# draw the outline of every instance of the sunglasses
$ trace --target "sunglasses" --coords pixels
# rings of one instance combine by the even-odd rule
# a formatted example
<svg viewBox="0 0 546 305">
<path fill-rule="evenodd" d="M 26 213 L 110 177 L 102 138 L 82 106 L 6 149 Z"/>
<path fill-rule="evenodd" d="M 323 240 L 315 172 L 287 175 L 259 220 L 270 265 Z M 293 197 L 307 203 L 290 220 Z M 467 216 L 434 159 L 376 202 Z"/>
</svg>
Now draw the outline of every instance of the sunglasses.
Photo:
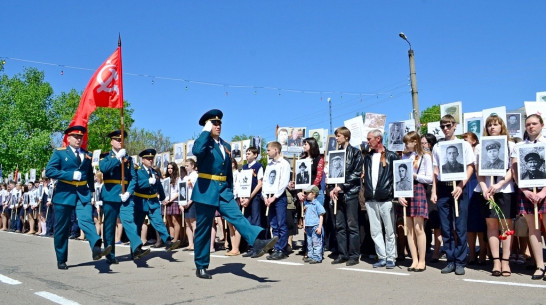
<svg viewBox="0 0 546 305">
<path fill-rule="evenodd" d="M 446 124 L 444 125 L 440 125 L 440 128 L 443 129 L 448 128 L 446 129 L 451 129 L 453 125 L 451 124 Z"/>
<path fill-rule="evenodd" d="M 222 122 L 221 124 L 221 121 L 216 120 L 212 120 L 211 123 L 215 126 L 221 126 Z"/>
</svg>

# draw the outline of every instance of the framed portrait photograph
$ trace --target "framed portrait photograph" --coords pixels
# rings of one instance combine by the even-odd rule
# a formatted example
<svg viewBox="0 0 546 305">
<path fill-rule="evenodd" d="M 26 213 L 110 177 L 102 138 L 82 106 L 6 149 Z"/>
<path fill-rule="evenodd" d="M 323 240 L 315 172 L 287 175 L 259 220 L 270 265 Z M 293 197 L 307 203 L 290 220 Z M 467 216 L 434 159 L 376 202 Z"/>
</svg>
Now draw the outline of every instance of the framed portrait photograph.
<svg viewBox="0 0 546 305">
<path fill-rule="evenodd" d="M 296 160 L 295 165 L 296 166 L 295 171 L 296 174 L 295 179 L 295 189 L 302 189 L 302 190 L 311 185 L 312 181 L 311 180 L 311 173 L 312 161 L 313 160 L 305 158 L 307 159 Z"/>
<path fill-rule="evenodd" d="M 233 158 L 238 162 L 240 162 L 242 158 L 242 142 L 240 141 L 234 141 L 236 142 L 231 142 L 231 157 Z"/>
<path fill-rule="evenodd" d="M 174 162 L 178 164 L 183 163 L 185 158 L 185 143 L 183 142 L 179 142 L 181 143 L 176 143 L 173 145 L 174 157 Z"/>
<path fill-rule="evenodd" d="M 179 196 L 178 201 L 179 205 L 186 206 L 188 203 L 188 195 L 187 182 L 185 181 L 181 181 L 183 182 L 179 182 Z"/>
<path fill-rule="evenodd" d="M 413 198 L 413 159 L 404 159 L 402 160 L 395 160 L 393 163 L 394 167 L 393 171 L 394 185 L 394 197 Z"/>
<path fill-rule="evenodd" d="M 443 141 L 438 143 L 439 147 L 439 156 L 441 165 L 439 166 L 441 177 L 441 181 L 448 181 L 463 180 L 467 178 L 466 167 L 466 162 L 465 157 L 463 151 L 463 140 L 452 140 L 450 141 Z"/>
<path fill-rule="evenodd" d="M 168 178 L 161 179 L 161 184 L 163 188 L 165 195 L 167 199 L 170 198 L 170 189 L 171 191 L 170 184 L 171 180 L 169 176 Z"/>
<path fill-rule="evenodd" d="M 519 181 L 518 186 L 521 188 L 540 187 L 544 187 L 546 183 L 545 159 L 546 143 L 542 142 L 519 145 L 516 147 L 518 150 L 518 175 Z"/>
<path fill-rule="evenodd" d="M 522 114 L 520 113 L 507 113 L 506 116 L 506 126 L 510 135 L 510 136 L 515 137 L 523 138 L 522 118 Z"/>
<path fill-rule="evenodd" d="M 441 104 L 440 107 L 441 116 L 443 117 L 443 116 L 448 114 L 452 115 L 455 119 L 456 123 L 459 125 L 454 134 L 457 135 L 461 135 L 463 132 L 463 128 L 464 127 L 460 126 L 463 121 L 462 113 L 462 104 L 461 100 L 456 102 L 444 104 Z"/>
<path fill-rule="evenodd" d="M 92 166 L 98 166 L 99 164 L 100 159 L 101 151 L 100 149 L 96 149 L 98 150 L 94 150 L 92 154 Z"/>
<path fill-rule="evenodd" d="M 252 169 L 249 169 L 245 170 L 241 170 L 237 176 L 237 188 L 236 192 L 239 198 L 249 198 L 251 194 L 252 184 L 252 179 L 253 171 Z"/>
<path fill-rule="evenodd" d="M 345 168 L 346 150 L 336 150 L 328 152 L 328 167 L 329 165 L 328 171 L 327 182 L 328 184 L 343 183 L 345 182 Z"/>
<path fill-rule="evenodd" d="M 34 182 L 38 181 L 36 179 L 36 169 L 30 169 L 30 181 Z M 1 176 L 0 178 L 1 180 Z"/>
<path fill-rule="evenodd" d="M 324 153 L 327 143 L 328 134 L 328 130 L 326 129 L 310 129 L 309 132 L 309 137 L 310 137 L 314 138 L 317 142 L 319 149 L 320 153 Z"/>
<path fill-rule="evenodd" d="M 192 149 L 193 149 L 194 141 L 195 140 L 188 140 L 186 143 L 186 157 L 194 156 Z"/>
<path fill-rule="evenodd" d="M 478 157 L 479 163 L 478 176 L 504 176 L 508 168 L 509 155 L 507 147 L 507 136 L 483 136 L 481 143 L 481 147 Z"/>
<path fill-rule="evenodd" d="M 164 152 L 160 155 L 162 155 L 162 160 L 161 169 L 162 173 L 165 173 L 167 169 L 167 167 L 170 162 L 170 152 Z"/>
<path fill-rule="evenodd" d="M 260 137 L 252 137 L 251 140 L 251 146 L 257 148 L 259 152 L 258 151 L 258 156 L 261 156 L 261 148 L 262 138 Z"/>
<path fill-rule="evenodd" d="M 154 163 L 153 163 L 155 167 L 159 170 L 161 170 L 162 166 L 162 155 L 163 154 L 159 153 L 157 154 L 156 154 L 154 159 Z"/>
<path fill-rule="evenodd" d="M 337 150 L 337 141 L 335 136 L 333 135 L 329 135 L 327 139 L 327 148 L 325 154 L 327 154 L 331 151 Z"/>
<path fill-rule="evenodd" d="M 280 172 L 276 165 L 268 165 L 264 171 L 264 175 L 262 187 L 263 191 L 266 195 L 271 195 L 275 194 L 278 190 L 279 183 L 280 179 Z"/>
<path fill-rule="evenodd" d="M 282 151 L 287 151 L 288 147 L 288 140 L 290 127 L 279 127 L 276 134 L 276 141 L 280 143 L 282 146 Z"/>
<path fill-rule="evenodd" d="M 392 122 L 394 123 L 389 123 L 389 134 L 388 149 L 392 151 L 403 151 L 405 147 L 405 145 L 403 141 L 405 127 L 405 123 L 403 122 Z"/>
<path fill-rule="evenodd" d="M 242 160 L 245 161 L 246 159 L 246 152 L 247 150 L 250 146 L 251 140 L 249 139 L 248 139 L 241 141 L 242 143 L 242 153 L 241 151 L 242 156 Z"/>
<path fill-rule="evenodd" d="M 306 128 L 304 127 L 293 127 L 289 129 L 289 136 L 287 140 L 287 152 L 289 153 L 298 154 L 302 152 L 303 152 L 303 140 L 305 136 L 306 132 Z"/>
</svg>

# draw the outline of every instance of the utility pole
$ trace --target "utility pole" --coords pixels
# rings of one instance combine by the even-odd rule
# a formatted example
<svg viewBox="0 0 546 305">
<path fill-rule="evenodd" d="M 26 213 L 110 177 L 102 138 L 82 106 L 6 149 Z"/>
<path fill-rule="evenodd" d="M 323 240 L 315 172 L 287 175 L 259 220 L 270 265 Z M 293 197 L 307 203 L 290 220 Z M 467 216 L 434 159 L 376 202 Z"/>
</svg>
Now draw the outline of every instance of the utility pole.
<svg viewBox="0 0 546 305">
<path fill-rule="evenodd" d="M 412 100 L 412 111 L 414 115 L 415 123 L 415 129 L 419 134 L 420 128 L 420 115 L 418 97 L 417 83 L 416 76 L 415 65 L 414 52 L 411 46 L 411 44 L 403 32 L 398 35 L 409 44 L 408 57 L 409 55 L 410 75 L 411 86 Z"/>
<path fill-rule="evenodd" d="M 332 117 L 332 112 L 331 99 L 329 96 L 327 100 L 329 105 L 329 110 L 330 126 L 330 134 L 333 134 Z"/>
</svg>

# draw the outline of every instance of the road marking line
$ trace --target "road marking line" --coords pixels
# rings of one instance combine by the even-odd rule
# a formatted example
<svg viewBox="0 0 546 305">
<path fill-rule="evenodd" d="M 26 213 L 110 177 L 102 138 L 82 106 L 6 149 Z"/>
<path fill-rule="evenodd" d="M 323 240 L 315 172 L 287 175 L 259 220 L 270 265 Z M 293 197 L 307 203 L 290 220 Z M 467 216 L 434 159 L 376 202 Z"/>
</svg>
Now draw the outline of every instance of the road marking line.
<svg viewBox="0 0 546 305">
<path fill-rule="evenodd" d="M 408 276 L 411 274 L 405 273 L 393 272 L 383 271 L 369 270 L 350 268 L 337 268 L 341 270 L 354 271 L 362 272 L 375 273 L 384 274 L 399 275 L 404 276 Z"/>
<path fill-rule="evenodd" d="M 286 265 L 301 266 L 305 264 L 301 263 L 285 262 L 280 261 L 264 260 L 258 260 L 259 262 L 263 262 L 277 264 Z"/>
<path fill-rule="evenodd" d="M 80 304 L 76 302 L 62 297 L 55 294 L 44 291 L 35 292 L 35 294 L 39 296 L 49 300 L 55 303 L 63 305 L 80 305 Z"/>
<path fill-rule="evenodd" d="M 0 275 L 0 282 L 2 282 L 6 284 L 15 285 L 21 284 L 21 282 L 10 278 L 3 275 Z"/>
<path fill-rule="evenodd" d="M 463 279 L 463 281 L 472 282 L 483 283 L 499 285 L 518 286 L 522 287 L 541 288 L 546 288 L 546 285 L 529 284 L 521 283 L 507 282 L 493 281 L 479 280 L 467 279 Z"/>
</svg>

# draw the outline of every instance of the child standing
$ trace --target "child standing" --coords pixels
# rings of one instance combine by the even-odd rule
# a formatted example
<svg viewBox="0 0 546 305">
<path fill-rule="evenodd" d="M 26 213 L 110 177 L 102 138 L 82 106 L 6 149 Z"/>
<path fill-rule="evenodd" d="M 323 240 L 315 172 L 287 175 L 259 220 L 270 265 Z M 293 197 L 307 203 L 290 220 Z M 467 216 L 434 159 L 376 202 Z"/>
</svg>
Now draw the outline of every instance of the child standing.
<svg viewBox="0 0 546 305">
<path fill-rule="evenodd" d="M 316 199 L 319 193 L 319 188 L 315 185 L 310 185 L 305 191 L 306 200 L 304 204 L 305 218 L 304 217 L 306 239 L 307 241 L 307 249 L 308 257 L 305 261 L 311 264 L 321 263 L 323 256 L 323 242 L 322 237 L 323 215 L 325 214 L 325 210 L 318 200 Z"/>
</svg>

